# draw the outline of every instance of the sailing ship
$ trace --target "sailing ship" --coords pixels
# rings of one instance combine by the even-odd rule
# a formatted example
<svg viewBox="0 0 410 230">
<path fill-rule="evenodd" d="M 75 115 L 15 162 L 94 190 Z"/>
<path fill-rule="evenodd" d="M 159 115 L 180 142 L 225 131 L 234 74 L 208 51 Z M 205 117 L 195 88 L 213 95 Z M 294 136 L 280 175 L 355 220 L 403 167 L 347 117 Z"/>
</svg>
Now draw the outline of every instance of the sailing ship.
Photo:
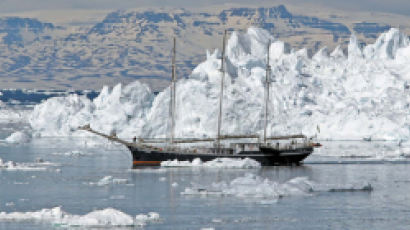
<svg viewBox="0 0 410 230">
<path fill-rule="evenodd" d="M 226 37 L 227 31 L 224 31 L 223 44 L 220 69 L 221 75 L 217 136 L 216 138 L 175 138 L 176 81 L 177 81 L 175 60 L 176 56 L 176 39 L 173 40 L 172 75 L 170 87 L 169 126 L 169 138 L 164 139 L 154 138 L 137 138 L 135 136 L 131 142 L 118 138 L 115 134 L 109 135 L 91 129 L 90 124 L 78 128 L 90 132 L 126 146 L 132 154 L 133 166 L 160 166 L 161 162 L 170 160 L 187 161 L 192 161 L 197 158 L 204 162 L 213 160 L 217 158 L 228 158 L 241 159 L 248 158 L 256 160 L 263 166 L 286 165 L 298 165 L 313 152 L 313 148 L 321 145 L 318 143 L 314 143 L 303 134 L 267 137 L 267 133 L 270 77 L 271 68 L 269 62 L 270 40 L 268 43 L 268 47 L 266 67 L 264 125 L 263 140 L 260 140 L 259 135 L 222 135 L 221 130 L 222 124 L 223 102 L 225 70 L 225 55 Z M 206 142 L 213 143 L 213 146 L 194 145 L 200 142 Z M 181 144 L 189 144 L 189 147 L 180 147 Z"/>
</svg>

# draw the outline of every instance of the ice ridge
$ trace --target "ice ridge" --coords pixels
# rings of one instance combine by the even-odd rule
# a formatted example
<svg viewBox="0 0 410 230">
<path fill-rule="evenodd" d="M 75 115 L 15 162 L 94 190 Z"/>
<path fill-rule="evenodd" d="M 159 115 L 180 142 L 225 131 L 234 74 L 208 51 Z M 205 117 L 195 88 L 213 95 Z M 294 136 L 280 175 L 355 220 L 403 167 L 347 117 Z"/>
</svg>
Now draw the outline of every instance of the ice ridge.
<svg viewBox="0 0 410 230">
<path fill-rule="evenodd" d="M 365 138 L 389 140 L 408 140 L 410 136 L 410 118 L 409 114 L 410 96 L 410 47 L 408 37 L 394 28 L 383 34 L 372 44 L 361 46 L 353 34 L 345 53 L 340 46 L 330 52 L 325 47 L 312 57 L 308 57 L 306 49 L 292 50 L 281 41 L 277 40 L 263 29 L 249 28 L 245 33 L 233 32 L 227 43 L 227 71 L 225 81 L 224 107 L 222 129 L 224 134 L 261 134 L 263 129 L 264 88 L 267 48 L 267 41 L 271 41 L 270 55 L 272 68 L 268 131 L 268 135 L 300 133 L 324 139 L 359 140 Z M 73 95 L 49 99 L 35 107 L 29 119 L 32 128 L 36 135 L 49 136 L 88 135 L 83 132 L 75 131 L 78 126 L 90 123 L 92 128 L 107 133 L 116 132 L 119 137 L 128 138 L 135 136 L 146 137 L 165 137 L 167 133 L 169 96 L 169 87 L 155 96 L 147 86 L 137 81 L 126 86 L 118 85 L 113 88 L 104 87 L 99 96 L 93 100 L 81 96 Z M 177 82 L 176 115 L 176 137 L 212 137 L 216 136 L 220 72 L 220 53 L 217 49 L 214 53 L 208 52 L 207 59 L 196 67 L 188 77 L 183 77 Z"/>
</svg>

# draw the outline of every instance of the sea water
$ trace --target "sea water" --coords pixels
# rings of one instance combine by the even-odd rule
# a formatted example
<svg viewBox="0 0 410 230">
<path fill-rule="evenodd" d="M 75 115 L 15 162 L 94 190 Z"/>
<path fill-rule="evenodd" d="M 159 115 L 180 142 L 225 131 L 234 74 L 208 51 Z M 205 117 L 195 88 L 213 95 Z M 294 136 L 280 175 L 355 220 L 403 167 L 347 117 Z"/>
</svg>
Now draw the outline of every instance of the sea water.
<svg viewBox="0 0 410 230">
<path fill-rule="evenodd" d="M 323 147 L 315 150 L 304 162 L 302 166 L 257 167 L 251 162 L 240 164 L 227 164 L 222 168 L 220 164 L 172 163 L 172 167 L 146 167 L 131 169 L 131 153 L 123 146 L 106 141 L 98 137 L 33 137 L 29 140 L 15 143 L 0 140 L 0 229 L 106 229 L 298 229 L 408 229 L 410 208 L 409 147 L 399 142 L 331 141 L 321 141 Z M 21 103 L 3 98 L 4 101 L 12 101 L 2 110 L 4 118 L 0 119 L 0 139 L 5 140 L 10 134 L 20 130 L 31 132 L 25 118 L 30 111 L 33 103 Z"/>
<path fill-rule="evenodd" d="M 31 142 L 19 145 L 4 143 L 0 146 L 0 157 L 3 162 L 14 162 L 14 169 L 0 168 L 0 229 L 89 229 L 94 227 L 80 226 L 60 225 L 55 221 L 48 221 L 41 217 L 28 220 L 1 220 L 1 216 L 16 212 L 27 217 L 27 213 L 58 207 L 65 212 L 80 217 L 96 210 L 115 209 L 133 218 L 137 215 L 153 212 L 160 216 L 154 221 L 148 221 L 143 224 L 123 227 L 108 224 L 102 227 L 113 229 L 312 229 L 407 229 L 410 224 L 410 179 L 408 175 L 410 165 L 406 158 L 398 159 L 373 159 L 344 156 L 326 156 L 326 151 L 333 153 L 340 145 L 347 146 L 365 156 L 369 146 L 376 145 L 381 143 L 323 143 L 335 148 L 325 148 L 308 157 L 303 165 L 291 167 L 285 166 L 247 168 L 177 167 L 160 167 L 131 169 L 131 155 L 125 147 L 116 144 L 101 142 L 100 138 L 34 138 Z M 371 148 L 367 155 L 374 155 L 375 148 Z"/>
</svg>

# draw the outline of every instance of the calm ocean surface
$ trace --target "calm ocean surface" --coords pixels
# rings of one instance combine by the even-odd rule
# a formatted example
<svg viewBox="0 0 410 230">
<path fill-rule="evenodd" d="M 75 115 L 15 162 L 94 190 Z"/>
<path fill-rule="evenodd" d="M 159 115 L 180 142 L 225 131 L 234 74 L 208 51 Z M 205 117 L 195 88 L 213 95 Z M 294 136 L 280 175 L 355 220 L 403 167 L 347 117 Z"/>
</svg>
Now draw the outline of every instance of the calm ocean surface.
<svg viewBox="0 0 410 230">
<path fill-rule="evenodd" d="M 260 169 L 175 168 L 155 168 L 131 169 L 131 155 L 123 146 L 97 144 L 93 139 L 71 138 L 41 138 L 24 145 L 4 144 L 0 146 L 0 158 L 6 161 L 32 163 L 37 170 L 0 170 L 0 213 L 36 211 L 47 208 L 60 207 L 65 211 L 72 214 L 83 215 L 97 209 L 114 208 L 132 216 L 153 211 L 160 214 L 160 222 L 147 223 L 144 229 L 259 229 L 408 229 L 410 225 L 410 164 L 406 161 L 363 161 L 359 159 L 313 156 L 309 157 L 303 166 L 295 167 L 264 167 Z M 185 188 L 196 187 L 208 188 L 214 183 L 227 183 L 247 175 L 263 179 L 273 183 L 283 184 L 293 178 L 304 177 L 318 188 L 299 194 L 289 193 L 279 198 L 251 196 L 221 195 L 184 195 Z M 47 222 L 21 221 L 0 221 L 0 229 L 23 229 L 59 229 L 63 228 Z M 373 191 L 330 191 L 339 188 L 357 188 L 368 184 L 372 185 Z M 122 183 L 102 183 L 101 179 L 107 176 L 117 179 Z M 72 227 L 72 229 L 88 229 L 84 227 Z M 365 152 L 365 148 L 355 150 Z M 50 162 L 45 165 L 42 161 Z M 117 227 L 109 229 L 123 229 Z M 238 188 L 244 189 L 246 185 Z"/>
</svg>

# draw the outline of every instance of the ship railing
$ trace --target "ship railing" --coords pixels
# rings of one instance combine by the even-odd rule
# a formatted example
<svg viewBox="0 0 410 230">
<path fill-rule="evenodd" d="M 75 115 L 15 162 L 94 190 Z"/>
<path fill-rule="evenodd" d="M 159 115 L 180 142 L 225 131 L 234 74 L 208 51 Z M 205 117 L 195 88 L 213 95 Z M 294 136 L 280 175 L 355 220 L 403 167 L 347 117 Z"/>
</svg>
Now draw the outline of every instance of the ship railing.
<svg viewBox="0 0 410 230">
<path fill-rule="evenodd" d="M 308 147 L 312 146 L 312 142 L 310 140 L 306 139 L 302 140 L 304 141 L 298 142 L 293 140 L 289 143 L 290 142 L 283 143 L 285 142 L 279 142 L 271 143 L 271 142 L 264 144 L 266 143 L 264 143 L 259 146 L 264 147 L 268 147 L 280 150 L 290 150 L 298 148 Z"/>
<path fill-rule="evenodd" d="M 293 139 L 298 139 L 303 138 L 305 142 L 298 142 L 293 140 L 290 144 L 278 143 L 261 143 L 259 135 L 221 135 L 219 140 L 247 139 L 258 139 L 258 142 L 231 143 L 229 148 L 223 147 L 218 146 L 213 148 L 215 153 L 225 154 L 230 153 L 235 149 L 235 144 L 237 148 L 241 144 L 250 145 L 267 146 L 271 147 L 277 145 L 278 148 L 282 148 L 291 149 L 293 148 L 307 146 L 310 142 L 306 136 L 302 134 L 295 134 L 297 135 L 275 136 L 267 137 L 267 140 L 271 141 L 275 140 L 277 141 Z M 98 135 L 106 138 L 113 141 L 121 143 L 127 146 L 135 145 L 136 146 L 148 149 L 161 150 L 166 149 L 168 150 L 181 152 L 182 151 L 187 150 L 187 148 L 181 148 L 174 146 L 164 146 L 160 147 L 151 145 L 152 144 L 165 144 L 170 143 L 170 138 L 133 138 L 133 142 L 129 142 L 119 138 L 113 133 L 112 135 L 107 135 L 103 133 L 93 130 L 88 124 L 77 128 L 80 130 L 84 130 Z M 181 144 L 185 144 L 203 142 L 215 142 L 217 138 L 175 138 L 172 143 Z M 196 147 L 197 151 L 200 152 L 205 151 L 206 148 L 209 153 L 209 147 L 204 147 L 203 149 Z M 192 148 L 188 148 L 188 149 L 192 150 Z"/>
<path fill-rule="evenodd" d="M 172 143 L 185 143 L 204 142 L 212 142 L 216 141 L 217 138 L 174 138 Z M 221 135 L 219 139 L 223 140 L 236 139 L 258 139 L 261 137 L 258 135 Z M 170 138 L 148 138 L 150 137 L 145 138 L 141 137 L 137 139 L 139 142 L 152 143 L 163 143 L 170 142 Z M 307 138 L 305 135 L 301 134 L 296 134 L 298 135 L 275 136 L 267 137 L 267 140 L 281 140 L 292 139 L 303 138 Z"/>
</svg>

